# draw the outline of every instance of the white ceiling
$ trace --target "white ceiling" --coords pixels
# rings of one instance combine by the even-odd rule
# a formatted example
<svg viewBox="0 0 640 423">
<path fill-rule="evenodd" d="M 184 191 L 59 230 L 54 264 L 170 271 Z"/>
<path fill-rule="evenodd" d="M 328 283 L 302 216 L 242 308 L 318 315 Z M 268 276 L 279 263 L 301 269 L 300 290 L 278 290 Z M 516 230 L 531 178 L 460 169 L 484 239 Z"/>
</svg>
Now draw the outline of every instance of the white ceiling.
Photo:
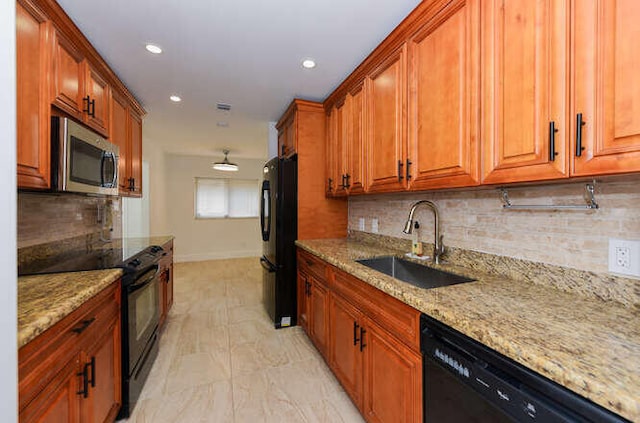
<svg viewBox="0 0 640 423">
<path fill-rule="evenodd" d="M 419 2 L 414 0 L 109 0 L 57 0 L 148 112 L 144 122 L 144 137 L 170 152 L 222 156 L 222 147 L 231 148 L 230 157 L 266 158 L 268 130 L 266 122 L 277 120 L 294 97 L 322 101 L 368 55 Z M 164 51 L 161 55 L 152 55 L 143 48 L 150 42 L 160 45 Z M 318 64 L 314 70 L 302 69 L 301 60 L 308 57 L 315 59 Z M 218 112 L 215 107 L 217 102 L 231 103 L 232 112 Z M 183 97 L 182 103 L 172 103 L 168 98 L 172 93 Z M 219 128 L 217 121 L 229 121 L 229 128 Z"/>
</svg>

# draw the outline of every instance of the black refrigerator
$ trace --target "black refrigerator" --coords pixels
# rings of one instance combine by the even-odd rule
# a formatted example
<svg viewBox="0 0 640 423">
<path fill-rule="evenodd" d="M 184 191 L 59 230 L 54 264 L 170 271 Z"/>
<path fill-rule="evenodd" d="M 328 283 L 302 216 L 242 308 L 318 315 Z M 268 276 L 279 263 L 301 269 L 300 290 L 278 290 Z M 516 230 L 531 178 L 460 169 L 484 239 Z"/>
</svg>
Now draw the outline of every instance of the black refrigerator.
<svg viewBox="0 0 640 423">
<path fill-rule="evenodd" d="M 297 298 L 296 293 L 296 254 L 295 241 L 297 237 L 297 155 L 287 159 L 275 158 L 266 163 L 263 170 L 263 178 L 261 194 L 261 214 L 260 219 L 263 244 L 263 254 L 260 260 L 263 270 L 263 303 L 276 328 L 292 326 L 296 325 Z"/>
</svg>

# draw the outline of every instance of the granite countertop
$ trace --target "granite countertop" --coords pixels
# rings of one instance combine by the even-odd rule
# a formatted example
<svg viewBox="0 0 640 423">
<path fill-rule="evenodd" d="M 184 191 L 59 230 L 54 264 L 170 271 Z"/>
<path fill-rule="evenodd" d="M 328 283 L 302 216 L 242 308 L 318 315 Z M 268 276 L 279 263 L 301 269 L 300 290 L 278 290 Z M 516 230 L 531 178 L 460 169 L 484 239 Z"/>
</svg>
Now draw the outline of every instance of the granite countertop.
<svg viewBox="0 0 640 423">
<path fill-rule="evenodd" d="M 102 270 L 23 276 L 18 278 L 18 348 L 23 346 L 78 308 L 84 303 L 122 276 L 122 269 L 108 269 Z"/>
<path fill-rule="evenodd" d="M 640 311 L 617 303 L 582 297 L 552 288 L 481 273 L 466 268 L 445 264 L 431 266 L 474 278 L 475 282 L 431 289 L 422 289 L 388 276 L 357 263 L 353 260 L 384 255 L 399 255 L 403 252 L 344 238 L 297 241 L 299 247 L 415 308 L 604 407 L 633 421 L 640 421 Z"/>
</svg>

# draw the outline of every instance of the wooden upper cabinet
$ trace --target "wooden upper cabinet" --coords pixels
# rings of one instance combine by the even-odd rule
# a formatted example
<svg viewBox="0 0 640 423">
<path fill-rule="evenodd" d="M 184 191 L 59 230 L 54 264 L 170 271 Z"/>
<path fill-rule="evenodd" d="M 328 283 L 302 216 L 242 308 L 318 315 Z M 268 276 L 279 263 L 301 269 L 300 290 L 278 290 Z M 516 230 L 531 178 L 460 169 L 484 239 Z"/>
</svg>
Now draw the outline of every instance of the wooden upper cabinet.
<svg viewBox="0 0 640 423">
<path fill-rule="evenodd" d="M 280 157 L 290 157 L 297 152 L 297 148 L 296 121 L 294 113 L 290 113 L 286 118 L 278 127 L 278 153 Z"/>
<path fill-rule="evenodd" d="M 366 151 L 368 159 L 368 192 L 396 191 L 406 187 L 404 165 L 405 153 L 404 149 L 405 141 L 404 135 L 405 125 L 405 88 L 406 44 L 387 57 L 387 58 L 370 73 L 365 82 L 368 120 L 367 146 Z"/>
<path fill-rule="evenodd" d="M 30 1 L 18 1 L 16 5 L 16 44 L 17 64 L 16 68 L 17 126 L 17 179 L 18 187 L 25 188 L 45 189 L 50 188 L 51 179 L 50 162 L 50 126 L 49 111 L 50 97 L 48 76 L 51 63 L 51 50 L 50 46 L 51 26 L 44 15 Z"/>
<path fill-rule="evenodd" d="M 125 195 L 129 194 L 127 181 L 128 175 L 127 165 L 128 161 L 127 153 L 129 149 L 128 142 L 129 138 L 128 133 L 128 103 L 124 98 L 114 91 L 110 101 L 110 136 L 109 141 L 119 146 L 118 169 L 119 191 L 120 195 Z"/>
<path fill-rule="evenodd" d="M 338 196 L 342 196 L 346 195 L 349 187 L 348 179 L 347 157 L 348 153 L 347 136 L 347 123 L 346 119 L 349 113 L 350 99 L 351 98 L 347 97 L 335 105 L 332 114 L 332 121 L 333 125 L 332 130 L 333 140 L 331 144 L 333 151 L 330 161 L 334 161 L 333 172 L 333 177 L 335 181 L 334 195 Z"/>
<path fill-rule="evenodd" d="M 365 182 L 365 168 L 366 160 L 364 144 L 365 123 L 364 118 L 364 95 L 363 84 L 359 84 L 351 92 L 347 98 L 348 104 L 347 113 L 345 117 L 347 158 L 346 156 L 347 177 L 349 193 L 355 194 L 364 192 Z"/>
<path fill-rule="evenodd" d="M 334 196 L 337 190 L 337 186 L 340 182 L 340 176 L 338 168 L 337 151 L 337 112 L 336 107 L 333 107 L 327 111 L 325 138 L 326 152 L 325 183 L 326 196 Z"/>
<path fill-rule="evenodd" d="M 57 30 L 54 39 L 53 94 L 52 104 L 71 116 L 85 123 L 103 136 L 108 136 L 109 124 L 109 108 L 110 88 L 106 80 L 84 57 L 79 49 L 61 33 Z"/>
<path fill-rule="evenodd" d="M 483 91 L 482 144 L 483 183 L 504 183 L 563 178 L 568 176 L 567 138 L 569 131 L 566 115 L 568 62 L 567 50 L 568 30 L 567 1 L 515 0 L 487 0 L 481 2 L 482 28 Z"/>
<path fill-rule="evenodd" d="M 86 115 L 86 120 L 87 124 L 100 133 L 106 136 L 109 134 L 109 101 L 111 94 L 109 85 L 106 81 L 92 66 L 85 62 L 86 70 L 86 95 L 90 100 L 90 111 Z"/>
<path fill-rule="evenodd" d="M 574 42 L 572 46 L 574 91 L 572 97 L 573 103 L 570 123 L 572 128 L 571 151 L 571 172 L 576 176 L 619 173 L 640 171 L 640 80 L 637 73 L 640 68 L 640 51 L 634 43 L 640 38 L 640 27 L 637 21 L 640 14 L 640 2 L 633 0 L 573 0 L 571 21 Z M 579 124 L 579 114 L 584 125 Z"/>
<path fill-rule="evenodd" d="M 420 190 L 432 188 L 470 186 L 479 184 L 479 142 L 477 133 L 479 124 L 479 20 L 479 0 L 459 0 L 449 4 L 432 19 L 428 20 L 409 41 L 409 79 L 410 83 L 408 104 L 409 110 L 409 146 L 406 166 L 409 188 Z"/>
<path fill-rule="evenodd" d="M 130 110 L 129 117 L 129 137 L 130 149 L 128 152 L 128 161 L 130 165 L 129 175 L 131 179 L 129 187 L 130 195 L 136 197 L 141 197 L 143 193 L 142 190 L 142 121 L 140 116 L 132 110 Z"/>
<path fill-rule="evenodd" d="M 85 97 L 84 100 L 85 68 L 82 55 L 77 47 L 63 35 L 56 30 L 54 39 L 53 82 L 53 96 L 52 103 L 63 111 L 81 121 L 84 113 L 89 110 L 89 105 Z"/>
</svg>

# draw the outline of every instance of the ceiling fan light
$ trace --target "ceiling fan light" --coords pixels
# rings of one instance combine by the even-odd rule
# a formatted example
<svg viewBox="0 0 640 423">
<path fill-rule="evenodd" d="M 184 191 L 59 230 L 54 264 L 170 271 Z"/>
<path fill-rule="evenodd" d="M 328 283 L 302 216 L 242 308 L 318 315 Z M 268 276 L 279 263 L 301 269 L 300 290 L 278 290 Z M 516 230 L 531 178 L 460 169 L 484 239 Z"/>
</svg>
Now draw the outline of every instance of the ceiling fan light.
<svg viewBox="0 0 640 423">
<path fill-rule="evenodd" d="M 216 162 L 212 165 L 213 169 L 221 171 L 238 171 L 239 169 L 238 165 L 234 163 L 229 162 L 228 157 L 229 150 L 223 150 L 223 152 L 225 156 L 223 160 L 224 161 Z"/>
</svg>

